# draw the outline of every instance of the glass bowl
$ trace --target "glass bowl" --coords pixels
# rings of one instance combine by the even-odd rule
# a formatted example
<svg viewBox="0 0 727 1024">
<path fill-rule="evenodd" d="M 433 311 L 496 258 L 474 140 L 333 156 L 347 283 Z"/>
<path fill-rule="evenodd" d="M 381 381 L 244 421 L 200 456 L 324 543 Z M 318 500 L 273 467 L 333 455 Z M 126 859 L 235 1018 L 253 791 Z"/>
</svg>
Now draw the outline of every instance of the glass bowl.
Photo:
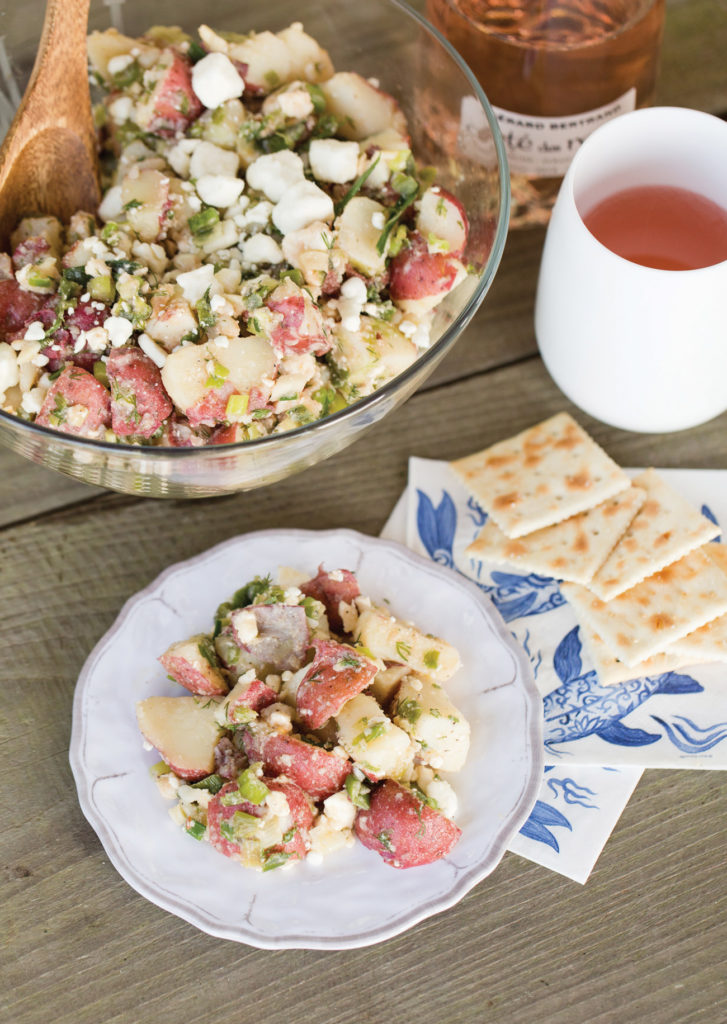
<svg viewBox="0 0 727 1024">
<path fill-rule="evenodd" d="M 303 27 L 329 51 L 335 67 L 378 79 L 383 89 L 396 97 L 406 115 L 416 161 L 436 167 L 436 182 L 455 194 L 464 205 L 470 224 L 470 238 L 463 259 L 473 272 L 438 307 L 430 345 L 404 373 L 340 412 L 290 431 L 240 443 L 199 448 L 146 447 L 103 442 L 66 435 L 0 411 L 0 442 L 29 459 L 93 485 L 128 493 L 171 498 L 208 497 L 256 488 L 282 479 L 340 451 L 403 402 L 420 386 L 446 355 L 485 297 L 500 261 L 507 231 L 510 198 L 507 165 L 502 139 L 489 103 L 472 73 L 451 46 L 414 10 L 399 0 L 323 0 L 306 8 Z M 141 34 L 152 24 L 178 24 L 192 33 L 205 18 L 216 28 L 235 31 L 280 30 L 301 17 L 301 5 L 287 0 L 270 0 L 259 9 L 235 0 L 220 0 L 202 11 L 197 3 L 157 0 L 151 13 L 145 0 L 91 0 L 90 29 L 114 27 L 132 36 Z M 7 122 L 30 73 L 44 6 L 38 0 L 29 1 L 5 14 L 0 41 L 0 123 Z"/>
</svg>

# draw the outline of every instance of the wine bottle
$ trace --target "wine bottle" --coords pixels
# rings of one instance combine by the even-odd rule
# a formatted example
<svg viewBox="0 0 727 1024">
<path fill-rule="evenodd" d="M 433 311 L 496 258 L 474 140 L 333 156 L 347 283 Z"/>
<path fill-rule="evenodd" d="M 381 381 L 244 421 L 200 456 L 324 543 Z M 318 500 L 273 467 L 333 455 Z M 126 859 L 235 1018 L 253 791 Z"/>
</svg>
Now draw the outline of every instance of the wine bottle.
<svg viewBox="0 0 727 1024">
<path fill-rule="evenodd" d="M 651 102 L 655 88 L 664 17 L 664 0 L 431 0 L 427 1 L 427 16 L 468 62 L 493 106 L 504 138 L 510 166 L 513 201 L 510 226 L 524 226 L 546 222 L 564 173 L 581 142 L 604 121 Z"/>
</svg>

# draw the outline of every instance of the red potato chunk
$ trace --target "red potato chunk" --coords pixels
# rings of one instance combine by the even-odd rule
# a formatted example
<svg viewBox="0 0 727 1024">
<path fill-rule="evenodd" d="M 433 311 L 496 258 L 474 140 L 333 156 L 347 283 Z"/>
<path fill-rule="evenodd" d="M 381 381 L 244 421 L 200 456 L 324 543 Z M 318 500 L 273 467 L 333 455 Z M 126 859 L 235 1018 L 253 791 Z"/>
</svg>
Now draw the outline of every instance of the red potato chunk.
<svg viewBox="0 0 727 1024">
<path fill-rule="evenodd" d="M 406 119 L 397 102 L 394 98 L 355 72 L 339 72 L 320 85 L 327 102 L 327 109 L 339 119 L 339 131 L 344 138 L 359 141 L 389 129 L 396 130 L 403 138 L 408 136 Z"/>
<path fill-rule="evenodd" d="M 111 391 L 111 406 L 112 428 L 118 436 L 132 435 L 147 438 L 155 434 L 163 422 L 172 413 L 173 405 L 163 386 L 160 370 L 148 356 L 136 349 L 128 348 L 118 348 L 111 351 L 108 357 L 106 368 Z"/>
<path fill-rule="evenodd" d="M 45 346 L 43 353 L 49 360 L 47 367 L 48 371 L 53 372 L 69 362 L 91 372 L 95 363 L 99 358 L 99 354 L 85 348 L 76 353 L 73 348 L 81 332 L 103 325 L 109 314 L 109 307 L 96 308 L 92 302 L 83 303 L 79 301 L 76 306 L 65 314 L 64 325 L 55 330 L 51 336 L 51 343 Z M 47 331 L 56 320 L 57 295 L 47 297 L 44 307 L 30 315 L 21 333 L 22 334 L 30 322 L 38 319 Z"/>
<path fill-rule="evenodd" d="M 339 609 L 340 601 L 350 604 L 361 594 L 355 575 L 348 570 L 342 569 L 327 572 L 320 566 L 317 575 L 310 580 L 302 584 L 300 588 L 303 593 L 319 601 L 324 605 L 330 627 L 335 632 L 343 632 L 343 626 Z"/>
<path fill-rule="evenodd" d="M 33 264 L 37 262 L 44 256 L 50 253 L 51 249 L 47 240 L 41 236 L 35 236 L 24 239 L 17 245 L 12 254 L 12 261 L 15 269 L 18 270 L 27 265 Z"/>
<path fill-rule="evenodd" d="M 168 137 L 184 131 L 201 113 L 203 108 L 192 87 L 190 63 L 177 52 L 173 50 L 165 50 L 156 65 L 144 76 L 154 83 L 151 92 L 137 108 L 136 121 L 143 130 Z"/>
<path fill-rule="evenodd" d="M 35 422 L 66 433 L 82 436 L 99 436 L 105 427 L 109 426 L 111 417 L 109 394 L 103 386 L 92 374 L 77 366 L 67 366 L 50 386 Z"/>
<path fill-rule="evenodd" d="M 307 851 L 307 838 L 314 817 L 310 799 L 296 784 L 286 779 L 262 776 L 261 780 L 271 791 L 281 793 L 286 799 L 293 825 L 284 834 L 293 833 L 288 840 L 281 837 L 265 848 L 260 845 L 270 833 L 264 826 L 272 816 L 266 804 L 253 804 L 245 800 L 226 805 L 223 800 L 236 792 L 239 786 L 233 781 L 225 784 L 209 803 L 207 810 L 207 824 L 209 840 L 212 846 L 226 856 L 250 863 L 273 853 L 280 853 L 292 859 L 304 859 Z M 231 820 L 237 811 L 261 819 L 260 837 L 240 838 L 230 838 L 223 834 L 222 824 Z"/>
<path fill-rule="evenodd" d="M 426 239 L 417 231 L 409 235 L 409 244 L 391 260 L 390 295 L 394 301 L 401 305 L 408 301 L 415 300 L 430 307 L 436 304 L 456 284 L 462 268 L 460 262 L 446 253 L 430 252 Z"/>
<path fill-rule="evenodd" d="M 280 604 L 264 605 L 260 604 L 237 610 L 231 614 L 230 635 L 242 654 L 240 661 L 253 667 L 259 675 L 265 676 L 270 672 L 297 671 L 303 663 L 309 644 L 310 634 L 304 607 Z M 257 632 L 251 636 L 253 629 Z"/>
<path fill-rule="evenodd" d="M 187 780 L 195 780 L 210 774 L 215 766 L 215 749 L 223 731 L 215 720 L 216 698 L 180 697 L 168 697 L 154 696 L 138 702 L 136 706 L 137 720 L 142 735 L 153 746 L 176 775 Z"/>
<path fill-rule="evenodd" d="M 234 723 L 248 721 L 251 713 L 257 713 L 277 701 L 277 692 L 257 678 L 246 682 L 241 679 L 230 692 L 226 705 L 227 722 Z M 251 760 L 261 760 L 258 758 L 251 758 Z"/>
<path fill-rule="evenodd" d="M 270 340 L 275 350 L 279 355 L 309 353 L 320 357 L 331 349 L 332 341 L 326 331 L 320 311 L 307 293 L 290 279 L 287 279 L 268 296 L 265 304 L 272 311 L 278 315 L 270 332 Z"/>
<path fill-rule="evenodd" d="M 350 761 L 288 734 L 282 733 L 257 726 L 253 729 L 246 729 L 243 735 L 243 745 L 250 762 L 262 761 L 265 771 L 273 775 L 284 774 L 303 789 L 316 801 L 322 800 L 341 789 L 351 769 Z"/>
<path fill-rule="evenodd" d="M 187 417 L 191 426 L 195 427 L 204 426 L 215 426 L 225 421 L 227 404 L 230 397 L 238 391 L 233 384 L 227 381 L 219 386 L 210 386 L 202 399 L 186 410 Z"/>
<path fill-rule="evenodd" d="M 364 846 L 377 852 L 387 864 L 397 868 L 407 868 L 431 863 L 447 855 L 461 836 L 461 829 L 437 810 L 420 801 L 410 790 L 388 778 L 371 792 L 369 809 L 358 811 L 355 824 L 355 833 Z"/>
<path fill-rule="evenodd" d="M 12 279 L 0 280 L 0 341 L 10 340 L 29 322 L 35 318 L 34 314 L 40 309 L 45 297 L 22 290 L 16 280 Z"/>
<path fill-rule="evenodd" d="M 213 645 L 207 636 L 201 634 L 173 644 L 158 659 L 169 675 L 178 683 L 191 692 L 200 695 L 220 695 L 227 694 L 229 688 L 218 666 Z"/>
<path fill-rule="evenodd" d="M 377 665 L 352 647 L 333 641 L 314 639 L 312 645 L 315 651 L 314 657 L 298 687 L 296 695 L 296 705 L 298 714 L 307 728 L 318 729 L 338 713 L 346 702 L 364 690 L 372 681 L 377 671 Z"/>
<path fill-rule="evenodd" d="M 416 224 L 419 232 L 427 239 L 436 239 L 445 242 L 447 255 L 459 257 L 463 254 L 467 241 L 469 229 L 469 223 L 462 203 L 447 191 L 437 186 L 433 186 L 425 191 L 420 201 Z"/>
</svg>

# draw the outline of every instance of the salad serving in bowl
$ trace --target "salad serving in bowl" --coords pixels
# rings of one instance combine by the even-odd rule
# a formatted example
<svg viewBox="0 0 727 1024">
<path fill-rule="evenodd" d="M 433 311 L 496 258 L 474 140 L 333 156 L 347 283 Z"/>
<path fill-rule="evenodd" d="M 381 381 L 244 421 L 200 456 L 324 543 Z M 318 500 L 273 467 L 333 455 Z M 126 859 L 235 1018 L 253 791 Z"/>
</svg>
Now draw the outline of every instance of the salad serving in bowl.
<svg viewBox="0 0 727 1024">
<path fill-rule="evenodd" d="M 123 4 L 124 31 L 92 32 L 89 41 L 90 68 L 105 92 L 97 108 L 103 145 L 105 194 L 98 212 L 81 211 L 64 226 L 51 217 L 22 218 L 0 267 L 0 311 L 5 338 L 0 347 L 0 437 L 23 454 L 87 481 L 137 493 L 198 496 L 246 489 L 276 480 L 339 450 L 406 398 L 440 361 L 483 299 L 501 256 L 508 216 L 501 142 L 486 100 L 467 69 L 443 40 L 402 3 L 377 2 L 376 42 L 372 35 L 373 13 L 350 4 L 319 5 L 306 25 L 284 22 L 292 4 L 272 4 L 265 12 L 266 26 L 243 26 L 229 5 L 220 5 L 215 27 L 149 29 L 133 4 Z M 176 21 L 186 13 L 174 4 Z"/>
</svg>

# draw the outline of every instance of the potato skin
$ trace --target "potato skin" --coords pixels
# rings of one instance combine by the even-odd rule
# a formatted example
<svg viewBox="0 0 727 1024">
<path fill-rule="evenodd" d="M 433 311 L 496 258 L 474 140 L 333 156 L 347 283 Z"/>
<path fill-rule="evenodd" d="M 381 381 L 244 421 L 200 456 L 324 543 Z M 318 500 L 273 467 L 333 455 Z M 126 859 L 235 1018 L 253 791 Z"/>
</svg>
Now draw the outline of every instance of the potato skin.
<svg viewBox="0 0 727 1024">
<path fill-rule="evenodd" d="M 250 762 L 262 761 L 266 773 L 275 774 L 284 774 L 317 801 L 322 800 L 341 789 L 352 768 L 350 761 L 287 734 L 272 732 L 268 733 L 257 730 L 246 730 L 243 734 L 243 746 Z"/>
<path fill-rule="evenodd" d="M 340 601 L 350 604 L 361 594 L 355 575 L 348 570 L 341 569 L 336 572 L 342 579 L 334 579 L 331 573 L 324 571 L 322 564 L 316 576 L 301 585 L 300 589 L 305 594 L 323 603 L 331 629 L 337 633 L 343 632 L 343 626 L 339 610 Z"/>
<path fill-rule="evenodd" d="M 311 644 L 315 651 L 314 658 L 297 690 L 296 703 L 298 713 L 307 729 L 318 729 L 337 713 L 348 700 L 364 690 L 371 682 L 377 671 L 376 664 L 351 647 L 332 641 L 314 639 Z M 335 667 L 349 658 L 353 664 L 349 666 Z"/>
<path fill-rule="evenodd" d="M 305 859 L 307 835 L 313 822 L 313 814 L 308 797 L 296 784 L 287 779 L 262 777 L 261 781 L 271 790 L 283 793 L 286 798 L 295 827 L 295 833 L 289 841 L 275 845 L 272 850 L 286 853 L 293 859 Z M 237 783 L 233 781 L 225 784 L 209 803 L 207 810 L 207 825 L 210 844 L 226 856 L 237 859 L 242 853 L 242 844 L 223 836 L 220 827 L 223 822 L 233 817 L 236 811 L 242 811 L 257 817 L 265 816 L 264 805 L 255 805 L 246 801 L 226 806 L 222 804 L 221 798 L 237 789 Z"/>
<path fill-rule="evenodd" d="M 370 809 L 358 811 L 354 828 L 357 836 L 364 846 L 377 852 L 387 864 L 400 869 L 429 864 L 447 855 L 461 836 L 461 829 L 438 811 L 419 800 L 410 790 L 388 778 L 375 788 L 370 796 Z"/>
</svg>

